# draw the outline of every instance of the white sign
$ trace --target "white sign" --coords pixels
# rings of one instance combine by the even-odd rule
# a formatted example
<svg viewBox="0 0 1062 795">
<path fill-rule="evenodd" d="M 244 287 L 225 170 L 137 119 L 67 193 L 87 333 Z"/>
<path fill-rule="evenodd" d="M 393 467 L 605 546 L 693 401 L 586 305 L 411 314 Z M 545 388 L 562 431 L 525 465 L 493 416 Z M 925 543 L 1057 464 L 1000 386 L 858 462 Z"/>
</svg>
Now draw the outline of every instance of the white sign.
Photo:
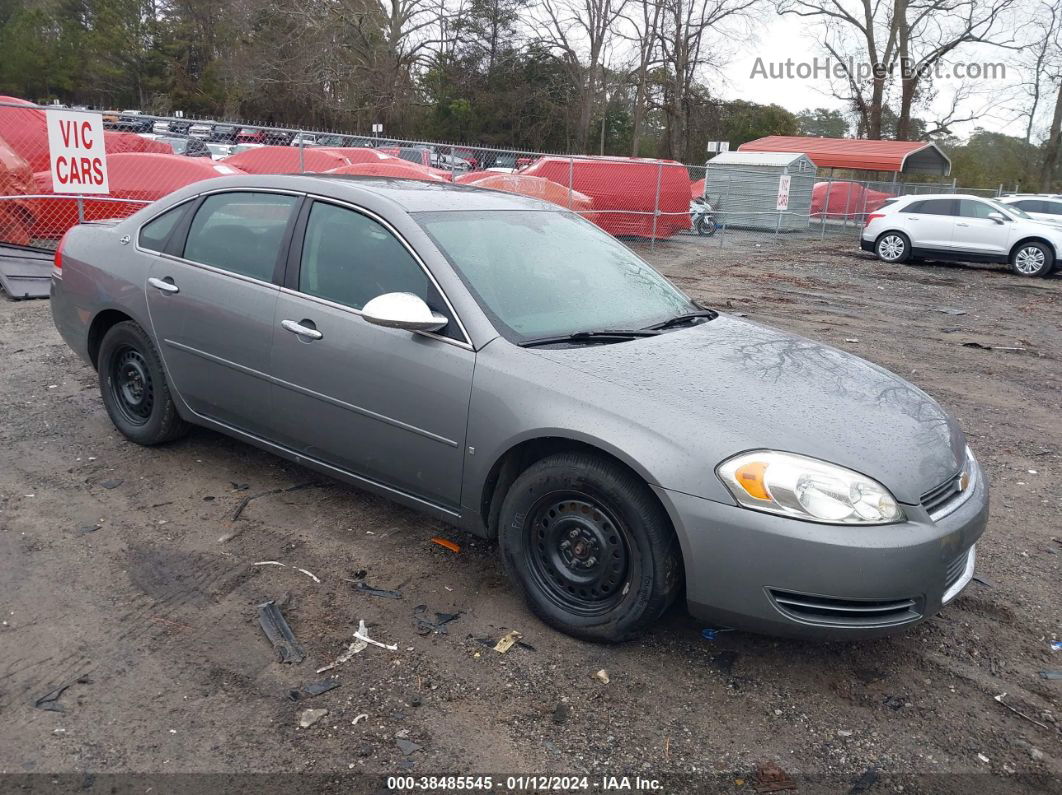
<svg viewBox="0 0 1062 795">
<path fill-rule="evenodd" d="M 383 123 L 372 123 L 372 130 L 373 134 L 379 134 L 383 133 Z"/>
<path fill-rule="evenodd" d="M 785 212 L 788 208 L 791 179 L 791 175 L 781 175 L 779 179 L 776 206 L 776 210 Z"/>
<path fill-rule="evenodd" d="M 729 151 L 729 141 L 711 141 L 707 143 L 707 151 L 710 153 L 721 153 Z"/>
<path fill-rule="evenodd" d="M 109 194 L 104 132 L 101 114 L 64 110 L 50 110 L 46 112 L 52 183 L 54 193 L 81 194 Z"/>
</svg>

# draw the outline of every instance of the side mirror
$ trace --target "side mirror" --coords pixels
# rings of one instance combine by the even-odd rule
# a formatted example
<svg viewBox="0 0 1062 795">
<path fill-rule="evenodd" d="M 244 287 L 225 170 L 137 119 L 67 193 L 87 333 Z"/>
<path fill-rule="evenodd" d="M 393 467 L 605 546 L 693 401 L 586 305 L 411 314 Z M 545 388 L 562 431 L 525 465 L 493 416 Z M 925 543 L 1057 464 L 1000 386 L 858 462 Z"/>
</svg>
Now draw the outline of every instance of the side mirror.
<svg viewBox="0 0 1062 795">
<path fill-rule="evenodd" d="M 370 324 L 413 331 L 438 331 L 447 325 L 448 319 L 440 314 L 434 313 L 420 297 L 410 293 L 395 292 L 378 296 L 366 303 L 362 310 L 362 318 Z"/>
<path fill-rule="evenodd" d="M 997 211 L 993 211 L 988 214 L 987 217 L 992 220 L 999 224 L 1003 224 L 1007 219 L 1005 215 Z"/>
</svg>

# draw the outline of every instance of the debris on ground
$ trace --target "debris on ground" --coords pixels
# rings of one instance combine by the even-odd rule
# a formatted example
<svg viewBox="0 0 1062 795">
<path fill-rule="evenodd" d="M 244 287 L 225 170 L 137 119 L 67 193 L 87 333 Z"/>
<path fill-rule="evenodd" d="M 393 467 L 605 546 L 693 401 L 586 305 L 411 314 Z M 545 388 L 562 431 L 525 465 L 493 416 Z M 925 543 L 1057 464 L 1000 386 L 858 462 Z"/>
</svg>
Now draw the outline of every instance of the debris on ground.
<svg viewBox="0 0 1062 795">
<path fill-rule="evenodd" d="M 296 640 L 292 631 L 274 599 L 258 605 L 259 622 L 265 634 L 273 645 L 278 661 L 282 663 L 301 663 L 305 656 L 305 652 Z"/>
<path fill-rule="evenodd" d="M 367 720 L 369 716 L 367 713 L 361 713 L 355 717 L 352 721 L 352 725 L 356 725 L 363 720 Z"/>
<path fill-rule="evenodd" d="M 232 515 L 231 521 L 237 521 L 246 507 L 252 501 L 262 497 L 276 494 L 287 493 L 309 488 L 327 485 L 319 480 L 305 483 L 298 484 L 288 487 L 269 490 L 245 497 L 237 506 Z"/>
<path fill-rule="evenodd" d="M 496 652 L 502 653 L 506 653 L 522 636 L 520 632 L 516 630 L 512 630 L 501 638 L 493 647 Z"/>
<path fill-rule="evenodd" d="M 1042 670 L 1038 673 L 1043 679 L 1050 680 L 1062 680 L 1062 669 L 1049 669 L 1047 670 Z"/>
<path fill-rule="evenodd" d="M 422 746 L 405 738 L 397 738 L 396 743 L 401 753 L 407 756 L 422 749 Z"/>
<path fill-rule="evenodd" d="M 355 634 L 355 639 L 339 657 L 331 663 L 316 670 L 316 673 L 320 674 L 347 662 L 355 655 L 367 648 L 368 644 L 365 640 L 359 637 L 359 632 L 363 635 L 367 633 L 367 629 L 364 620 L 359 621 L 359 627 Z"/>
<path fill-rule="evenodd" d="M 98 484 L 103 488 L 108 489 L 113 489 L 121 485 L 125 481 L 122 479 L 110 479 L 102 481 Z"/>
<path fill-rule="evenodd" d="M 1003 700 L 1008 694 L 1005 692 L 994 697 L 995 702 L 996 701 L 1013 713 L 1024 719 L 1045 730 L 1046 731 L 1050 731 L 1049 727 L 1043 723 L 1034 719 L 1007 703 Z"/>
<path fill-rule="evenodd" d="M 780 766 L 773 762 L 767 761 L 758 764 L 751 780 L 752 788 L 761 793 L 768 793 L 783 792 L 797 789 L 795 782 Z"/>
<path fill-rule="evenodd" d="M 860 795 L 870 790 L 878 780 L 878 769 L 875 767 L 870 767 L 854 782 L 849 790 L 849 795 Z"/>
<path fill-rule="evenodd" d="M 62 713 L 66 710 L 58 701 L 63 694 L 74 682 L 69 682 L 48 692 L 34 700 L 33 705 L 34 707 L 42 710 Z"/>
<path fill-rule="evenodd" d="M 310 577 L 315 583 L 320 584 L 321 580 L 314 574 L 307 570 L 290 564 L 286 564 L 278 561 L 260 561 L 251 564 L 254 567 L 269 566 L 276 566 L 286 568 L 291 568 Z"/>
<path fill-rule="evenodd" d="M 571 705 L 560 701 L 556 706 L 553 712 L 552 717 L 553 722 L 558 725 L 564 725 L 568 720 L 571 713 Z"/>
<path fill-rule="evenodd" d="M 340 687 L 340 683 L 333 679 L 326 679 L 318 682 L 310 683 L 302 686 L 301 688 L 289 690 L 288 695 L 291 701 L 298 701 L 304 698 L 316 696 Z"/>
<path fill-rule="evenodd" d="M 328 714 L 328 710 L 323 708 L 317 709 L 310 708 L 302 711 L 299 715 L 299 721 L 298 725 L 302 728 L 309 728 Z"/>
<path fill-rule="evenodd" d="M 347 580 L 353 583 L 353 589 L 358 592 L 373 596 L 384 598 L 401 599 L 402 595 L 401 591 L 379 588 L 371 586 L 360 580 Z"/>
<path fill-rule="evenodd" d="M 458 544 L 454 542 L 441 537 L 435 536 L 430 539 L 432 543 L 443 547 L 455 553 L 459 553 L 461 548 Z"/>
<path fill-rule="evenodd" d="M 716 640 L 718 633 L 733 631 L 731 628 L 704 628 L 701 632 L 703 638 L 707 640 Z"/>
<path fill-rule="evenodd" d="M 934 311 L 953 316 L 958 316 L 967 314 L 966 310 L 942 306 L 938 307 L 933 307 Z"/>
<path fill-rule="evenodd" d="M 414 607 L 414 621 L 417 633 L 420 635 L 425 636 L 433 633 L 438 634 L 447 634 L 447 629 L 446 625 L 460 617 L 461 612 L 451 613 L 446 613 L 436 612 L 434 620 L 427 618 L 427 606 L 423 604 Z"/>
<path fill-rule="evenodd" d="M 365 623 L 362 619 L 359 624 L 359 630 L 355 632 L 354 637 L 369 644 L 391 651 L 398 651 L 398 644 L 386 644 L 373 639 L 368 636 Z"/>
<path fill-rule="evenodd" d="M 594 673 L 594 678 L 606 685 L 610 683 L 610 677 L 606 669 L 601 669 Z"/>
<path fill-rule="evenodd" d="M 1062 651 L 1062 641 L 1054 640 L 1050 641 L 1050 649 L 1055 652 Z"/>
</svg>

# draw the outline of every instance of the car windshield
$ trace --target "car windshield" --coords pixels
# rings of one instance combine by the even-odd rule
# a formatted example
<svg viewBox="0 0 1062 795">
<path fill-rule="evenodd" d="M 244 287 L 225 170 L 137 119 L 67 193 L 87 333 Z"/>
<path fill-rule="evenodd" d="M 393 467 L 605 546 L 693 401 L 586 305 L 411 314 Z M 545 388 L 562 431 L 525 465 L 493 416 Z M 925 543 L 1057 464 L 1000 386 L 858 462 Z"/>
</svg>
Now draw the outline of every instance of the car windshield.
<svg viewBox="0 0 1062 795">
<path fill-rule="evenodd" d="M 988 203 L 997 209 L 999 209 L 1023 219 L 1029 220 L 1033 220 L 1029 214 L 1018 206 L 1014 204 L 1005 204 L 989 199 Z"/>
<path fill-rule="evenodd" d="M 641 258 L 595 225 L 565 211 L 494 211 L 423 212 L 413 216 L 439 247 L 504 336 L 516 343 L 586 331 L 640 329 L 698 308 Z"/>
<path fill-rule="evenodd" d="M 167 137 L 159 139 L 172 146 L 175 154 L 182 154 L 188 149 L 188 140 L 183 138 Z"/>
</svg>

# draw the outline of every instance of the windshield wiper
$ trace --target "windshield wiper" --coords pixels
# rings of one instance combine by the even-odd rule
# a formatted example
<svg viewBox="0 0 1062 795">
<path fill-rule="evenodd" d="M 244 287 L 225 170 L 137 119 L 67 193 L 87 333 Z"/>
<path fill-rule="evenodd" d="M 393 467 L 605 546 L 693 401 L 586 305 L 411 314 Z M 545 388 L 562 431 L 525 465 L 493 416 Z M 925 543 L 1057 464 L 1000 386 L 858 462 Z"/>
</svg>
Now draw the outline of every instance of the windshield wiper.
<svg viewBox="0 0 1062 795">
<path fill-rule="evenodd" d="M 694 321 L 701 318 L 713 319 L 717 317 L 718 313 L 712 310 L 706 309 L 699 309 L 699 310 L 681 314 L 658 323 L 646 327 L 646 330 L 663 330 Z"/>
<path fill-rule="evenodd" d="M 617 342 L 639 338 L 655 336 L 659 334 L 658 330 L 651 328 L 647 329 L 625 329 L 581 331 L 565 335 L 561 335 L 531 339 L 518 344 L 522 347 L 533 347 L 554 344 L 570 343 Z"/>
</svg>

